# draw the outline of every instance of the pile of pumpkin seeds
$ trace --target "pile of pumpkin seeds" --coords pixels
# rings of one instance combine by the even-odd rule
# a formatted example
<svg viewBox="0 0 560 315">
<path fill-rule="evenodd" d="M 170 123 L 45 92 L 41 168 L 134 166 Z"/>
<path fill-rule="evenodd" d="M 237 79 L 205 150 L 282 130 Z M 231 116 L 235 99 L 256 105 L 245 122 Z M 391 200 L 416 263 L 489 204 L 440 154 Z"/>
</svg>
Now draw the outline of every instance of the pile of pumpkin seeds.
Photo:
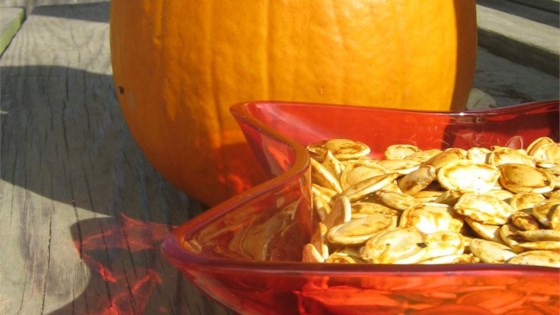
<svg viewBox="0 0 560 315">
<path fill-rule="evenodd" d="M 547 266 L 560 268 L 560 144 L 547 137 L 534 140 L 525 150 L 499 146 L 489 148 L 475 147 L 468 149 L 455 148 L 422 150 L 411 144 L 395 144 L 386 148 L 383 160 L 370 157 L 370 148 L 364 143 L 347 139 L 330 139 L 306 147 L 311 157 L 313 205 L 318 221 L 310 242 L 304 246 L 302 256 L 304 262 L 398 264 L 503 263 Z"/>
</svg>

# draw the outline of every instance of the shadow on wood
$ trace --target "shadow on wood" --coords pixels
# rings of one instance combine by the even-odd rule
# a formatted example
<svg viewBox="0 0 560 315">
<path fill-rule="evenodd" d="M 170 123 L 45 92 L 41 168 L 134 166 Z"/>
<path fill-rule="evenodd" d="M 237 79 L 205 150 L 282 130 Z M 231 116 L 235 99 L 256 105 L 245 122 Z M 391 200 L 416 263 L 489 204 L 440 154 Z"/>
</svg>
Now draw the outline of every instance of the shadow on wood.
<svg viewBox="0 0 560 315">
<path fill-rule="evenodd" d="M 23 271 L 14 273 L 17 280 L 31 283 L 22 293 L 23 310 L 40 308 L 55 314 L 96 314 L 117 311 L 121 314 L 179 314 L 200 311 L 216 314 L 227 312 L 207 299 L 166 262 L 159 249 L 160 242 L 171 226 L 180 224 L 204 210 L 203 206 L 174 188 L 162 178 L 145 159 L 129 133 L 116 100 L 111 76 L 58 66 L 2 67 L 1 142 L 1 190 L 4 195 L 3 212 L 11 222 L 4 230 L 6 244 L 19 244 L 5 249 L 6 265 L 23 265 Z M 33 296 L 41 292 L 36 302 Z"/>
</svg>

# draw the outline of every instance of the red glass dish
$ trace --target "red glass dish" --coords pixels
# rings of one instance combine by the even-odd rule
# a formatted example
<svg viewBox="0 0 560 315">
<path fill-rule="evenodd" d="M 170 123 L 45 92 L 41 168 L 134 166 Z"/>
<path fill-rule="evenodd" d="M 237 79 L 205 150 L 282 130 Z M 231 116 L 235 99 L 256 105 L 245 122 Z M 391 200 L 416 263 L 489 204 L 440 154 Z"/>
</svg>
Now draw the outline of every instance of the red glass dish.
<svg viewBox="0 0 560 315">
<path fill-rule="evenodd" d="M 516 148 L 525 147 L 537 137 L 548 136 L 559 142 L 560 101 L 549 101 L 524 104 L 491 110 L 456 113 L 426 112 L 319 104 L 272 102 L 254 102 L 232 106 L 232 112 L 239 122 L 249 143 L 270 176 L 270 180 L 222 203 L 175 229 L 163 244 L 163 253 L 184 275 L 210 296 L 231 309 L 243 314 L 484 314 L 537 311 L 543 314 L 557 314 L 560 309 L 560 270 L 555 268 L 501 264 L 427 265 L 313 264 L 300 262 L 302 246 L 309 240 L 313 218 L 311 204 L 309 157 L 303 146 L 317 141 L 334 138 L 347 138 L 362 141 L 371 147 L 373 156 L 380 155 L 388 145 L 399 143 L 414 144 L 422 149 L 502 145 Z"/>
</svg>

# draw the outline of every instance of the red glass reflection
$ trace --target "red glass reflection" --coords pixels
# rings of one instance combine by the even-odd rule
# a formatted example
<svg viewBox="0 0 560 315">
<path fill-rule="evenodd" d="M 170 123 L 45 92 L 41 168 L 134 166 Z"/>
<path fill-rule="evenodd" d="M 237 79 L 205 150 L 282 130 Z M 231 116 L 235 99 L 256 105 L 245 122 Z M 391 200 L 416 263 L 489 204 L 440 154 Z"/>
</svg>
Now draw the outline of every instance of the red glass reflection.
<svg viewBox="0 0 560 315">
<path fill-rule="evenodd" d="M 82 221 L 81 234 L 82 239 L 75 240 L 75 245 L 81 256 L 82 261 L 86 264 L 93 274 L 90 280 L 106 290 L 98 299 L 89 299 L 96 302 L 87 304 L 85 315 L 116 315 L 141 314 L 145 312 L 148 304 L 153 300 L 152 296 L 154 292 L 163 281 L 158 272 L 151 267 L 144 266 L 141 262 L 134 262 L 134 256 L 143 254 L 148 255 L 159 254 L 159 244 L 169 232 L 170 226 L 161 224 L 136 220 L 122 214 L 117 218 L 95 219 L 90 222 Z M 133 270 L 125 270 L 118 264 L 123 259 L 133 260 Z M 87 223 L 95 223 L 96 227 L 90 229 L 98 233 L 88 234 Z M 158 314 L 169 314 L 168 310 L 160 308 Z M 96 274 L 103 283 L 96 282 Z"/>
</svg>

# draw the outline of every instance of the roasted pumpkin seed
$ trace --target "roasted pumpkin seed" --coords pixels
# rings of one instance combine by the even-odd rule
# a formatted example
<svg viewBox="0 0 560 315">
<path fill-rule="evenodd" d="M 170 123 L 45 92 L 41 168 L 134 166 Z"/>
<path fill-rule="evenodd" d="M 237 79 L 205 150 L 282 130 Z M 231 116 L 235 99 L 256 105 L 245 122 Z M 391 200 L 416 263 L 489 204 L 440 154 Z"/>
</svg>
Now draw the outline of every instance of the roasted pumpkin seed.
<svg viewBox="0 0 560 315">
<path fill-rule="evenodd" d="M 307 147 L 311 156 L 313 208 L 319 221 L 309 243 L 302 250 L 303 261 L 322 263 L 427 264 L 477 263 L 510 263 L 560 267 L 560 192 L 559 185 L 560 165 L 557 160 L 558 144 L 548 138 L 540 138 L 531 143 L 527 150 L 498 146 L 488 148 L 472 148 L 468 150 L 456 148 L 423 150 L 414 145 L 396 144 L 385 149 L 385 160 L 376 160 L 368 156 L 370 149 L 361 142 L 344 139 L 327 140 Z M 517 146 L 523 143 L 521 138 L 507 145 Z"/>
</svg>

